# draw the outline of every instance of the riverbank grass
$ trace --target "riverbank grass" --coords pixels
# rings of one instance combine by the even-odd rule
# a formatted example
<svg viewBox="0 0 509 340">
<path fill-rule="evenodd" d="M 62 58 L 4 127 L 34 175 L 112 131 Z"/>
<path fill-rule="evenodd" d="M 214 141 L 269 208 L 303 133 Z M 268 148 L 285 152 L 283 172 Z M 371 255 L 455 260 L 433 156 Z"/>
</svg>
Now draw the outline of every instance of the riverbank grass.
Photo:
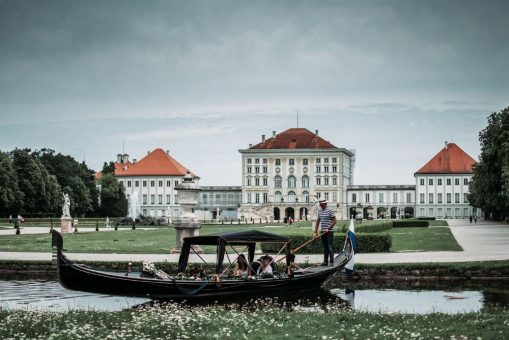
<svg viewBox="0 0 509 340">
<path fill-rule="evenodd" d="M 12 311 L 0 310 L 0 338 L 34 338 L 57 339 L 83 338 L 90 339 L 116 339 L 120 338 L 135 339 L 152 339 L 161 338 L 184 339 L 337 339 L 430 339 L 434 338 L 447 339 L 481 338 L 485 339 L 502 339 L 508 337 L 509 311 L 502 308 L 484 309 L 480 312 L 450 315 L 437 313 L 425 315 L 369 313 L 352 311 L 342 304 L 308 308 L 297 306 L 283 306 L 272 300 L 267 300 L 245 306 L 234 305 L 226 306 L 188 306 L 175 304 L 159 305 L 113 312 L 75 311 L 62 313 L 30 311 Z"/>
</svg>

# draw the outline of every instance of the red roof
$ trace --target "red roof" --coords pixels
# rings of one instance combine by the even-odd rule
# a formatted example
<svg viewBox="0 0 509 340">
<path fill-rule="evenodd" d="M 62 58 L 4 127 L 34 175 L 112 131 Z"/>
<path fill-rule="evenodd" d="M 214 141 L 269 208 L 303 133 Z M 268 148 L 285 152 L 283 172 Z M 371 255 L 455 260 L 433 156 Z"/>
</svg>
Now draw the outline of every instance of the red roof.
<svg viewBox="0 0 509 340">
<path fill-rule="evenodd" d="M 337 148 L 337 147 L 310 131 L 304 128 L 291 128 L 274 136 L 264 141 L 249 148 L 251 149 L 318 149 Z"/>
<path fill-rule="evenodd" d="M 449 143 L 436 155 L 420 169 L 415 174 L 430 174 L 467 173 L 473 173 L 472 167 L 475 162 L 475 160 L 471 157 L 457 145 L 453 143 Z"/>
<path fill-rule="evenodd" d="M 117 175 L 122 172 L 123 169 L 127 167 L 127 168 L 134 164 L 133 163 L 129 161 L 128 161 L 124 163 L 120 163 L 116 162 L 114 163 L 115 169 L 115 175 Z M 95 173 L 95 179 L 97 180 L 101 178 L 102 176 L 102 171 L 100 171 Z"/>
<path fill-rule="evenodd" d="M 115 176 L 148 176 L 150 175 L 155 176 L 183 176 L 187 174 L 187 169 L 173 158 L 166 152 L 158 147 L 136 163 L 123 164 L 121 163 L 115 163 Z"/>
</svg>

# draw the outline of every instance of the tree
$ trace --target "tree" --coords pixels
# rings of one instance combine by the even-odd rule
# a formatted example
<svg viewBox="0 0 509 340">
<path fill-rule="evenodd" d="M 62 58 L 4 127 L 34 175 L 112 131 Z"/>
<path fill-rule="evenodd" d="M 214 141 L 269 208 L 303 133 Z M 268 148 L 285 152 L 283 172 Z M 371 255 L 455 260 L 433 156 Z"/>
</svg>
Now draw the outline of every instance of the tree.
<svg viewBox="0 0 509 340">
<path fill-rule="evenodd" d="M 8 154 L 0 151 L 0 214 L 6 216 L 16 212 L 23 206 L 23 193 L 19 190 L 17 178 L 12 162 Z"/>
<path fill-rule="evenodd" d="M 122 184 L 120 184 L 114 175 L 110 173 L 105 173 L 98 182 L 101 186 L 101 203 L 99 211 L 102 216 L 119 217 L 123 217 L 127 215 L 128 208 L 128 204 L 124 192 L 124 188 Z"/>
<path fill-rule="evenodd" d="M 479 137 L 481 148 L 481 153 L 479 158 L 479 162 L 475 164 L 473 170 L 474 174 L 470 186 L 469 200 L 473 206 L 480 208 L 485 212 L 488 218 L 499 219 L 509 215 L 509 106 L 500 112 L 496 112 L 491 114 L 488 119 L 488 126 L 480 132 Z"/>
<path fill-rule="evenodd" d="M 111 161 L 109 163 L 105 162 L 104 161 L 102 172 L 102 174 L 111 173 L 109 174 L 114 174 L 115 172 L 115 163 Z"/>
</svg>

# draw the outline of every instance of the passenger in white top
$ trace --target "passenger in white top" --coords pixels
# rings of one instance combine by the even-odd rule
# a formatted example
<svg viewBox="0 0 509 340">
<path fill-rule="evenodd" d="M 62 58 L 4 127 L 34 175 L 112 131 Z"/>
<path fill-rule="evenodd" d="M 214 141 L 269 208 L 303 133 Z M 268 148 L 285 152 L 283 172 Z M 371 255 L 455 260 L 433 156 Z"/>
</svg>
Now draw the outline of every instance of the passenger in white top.
<svg viewBox="0 0 509 340">
<path fill-rule="evenodd" d="M 269 273 L 270 275 L 273 271 L 271 265 L 272 259 L 270 256 L 266 255 L 265 256 L 261 258 L 262 262 L 260 267 L 258 269 L 257 274 L 260 275 L 264 273 Z"/>
</svg>

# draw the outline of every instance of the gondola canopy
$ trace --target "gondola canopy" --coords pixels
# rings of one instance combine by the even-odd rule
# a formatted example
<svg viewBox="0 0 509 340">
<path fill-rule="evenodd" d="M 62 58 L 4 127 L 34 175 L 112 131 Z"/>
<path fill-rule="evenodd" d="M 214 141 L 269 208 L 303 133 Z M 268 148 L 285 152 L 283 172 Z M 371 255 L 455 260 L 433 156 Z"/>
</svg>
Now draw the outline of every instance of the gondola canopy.
<svg viewBox="0 0 509 340">
<path fill-rule="evenodd" d="M 290 253 L 290 238 L 257 230 L 246 230 L 246 231 L 212 234 L 184 238 L 178 268 L 179 271 L 184 271 L 187 266 L 189 254 L 192 246 L 195 245 L 217 245 L 217 254 L 216 273 L 218 273 L 222 265 L 227 244 L 232 246 L 239 245 L 244 245 L 248 247 L 248 252 L 249 262 L 253 262 L 256 243 L 286 243 L 287 253 Z"/>
</svg>

